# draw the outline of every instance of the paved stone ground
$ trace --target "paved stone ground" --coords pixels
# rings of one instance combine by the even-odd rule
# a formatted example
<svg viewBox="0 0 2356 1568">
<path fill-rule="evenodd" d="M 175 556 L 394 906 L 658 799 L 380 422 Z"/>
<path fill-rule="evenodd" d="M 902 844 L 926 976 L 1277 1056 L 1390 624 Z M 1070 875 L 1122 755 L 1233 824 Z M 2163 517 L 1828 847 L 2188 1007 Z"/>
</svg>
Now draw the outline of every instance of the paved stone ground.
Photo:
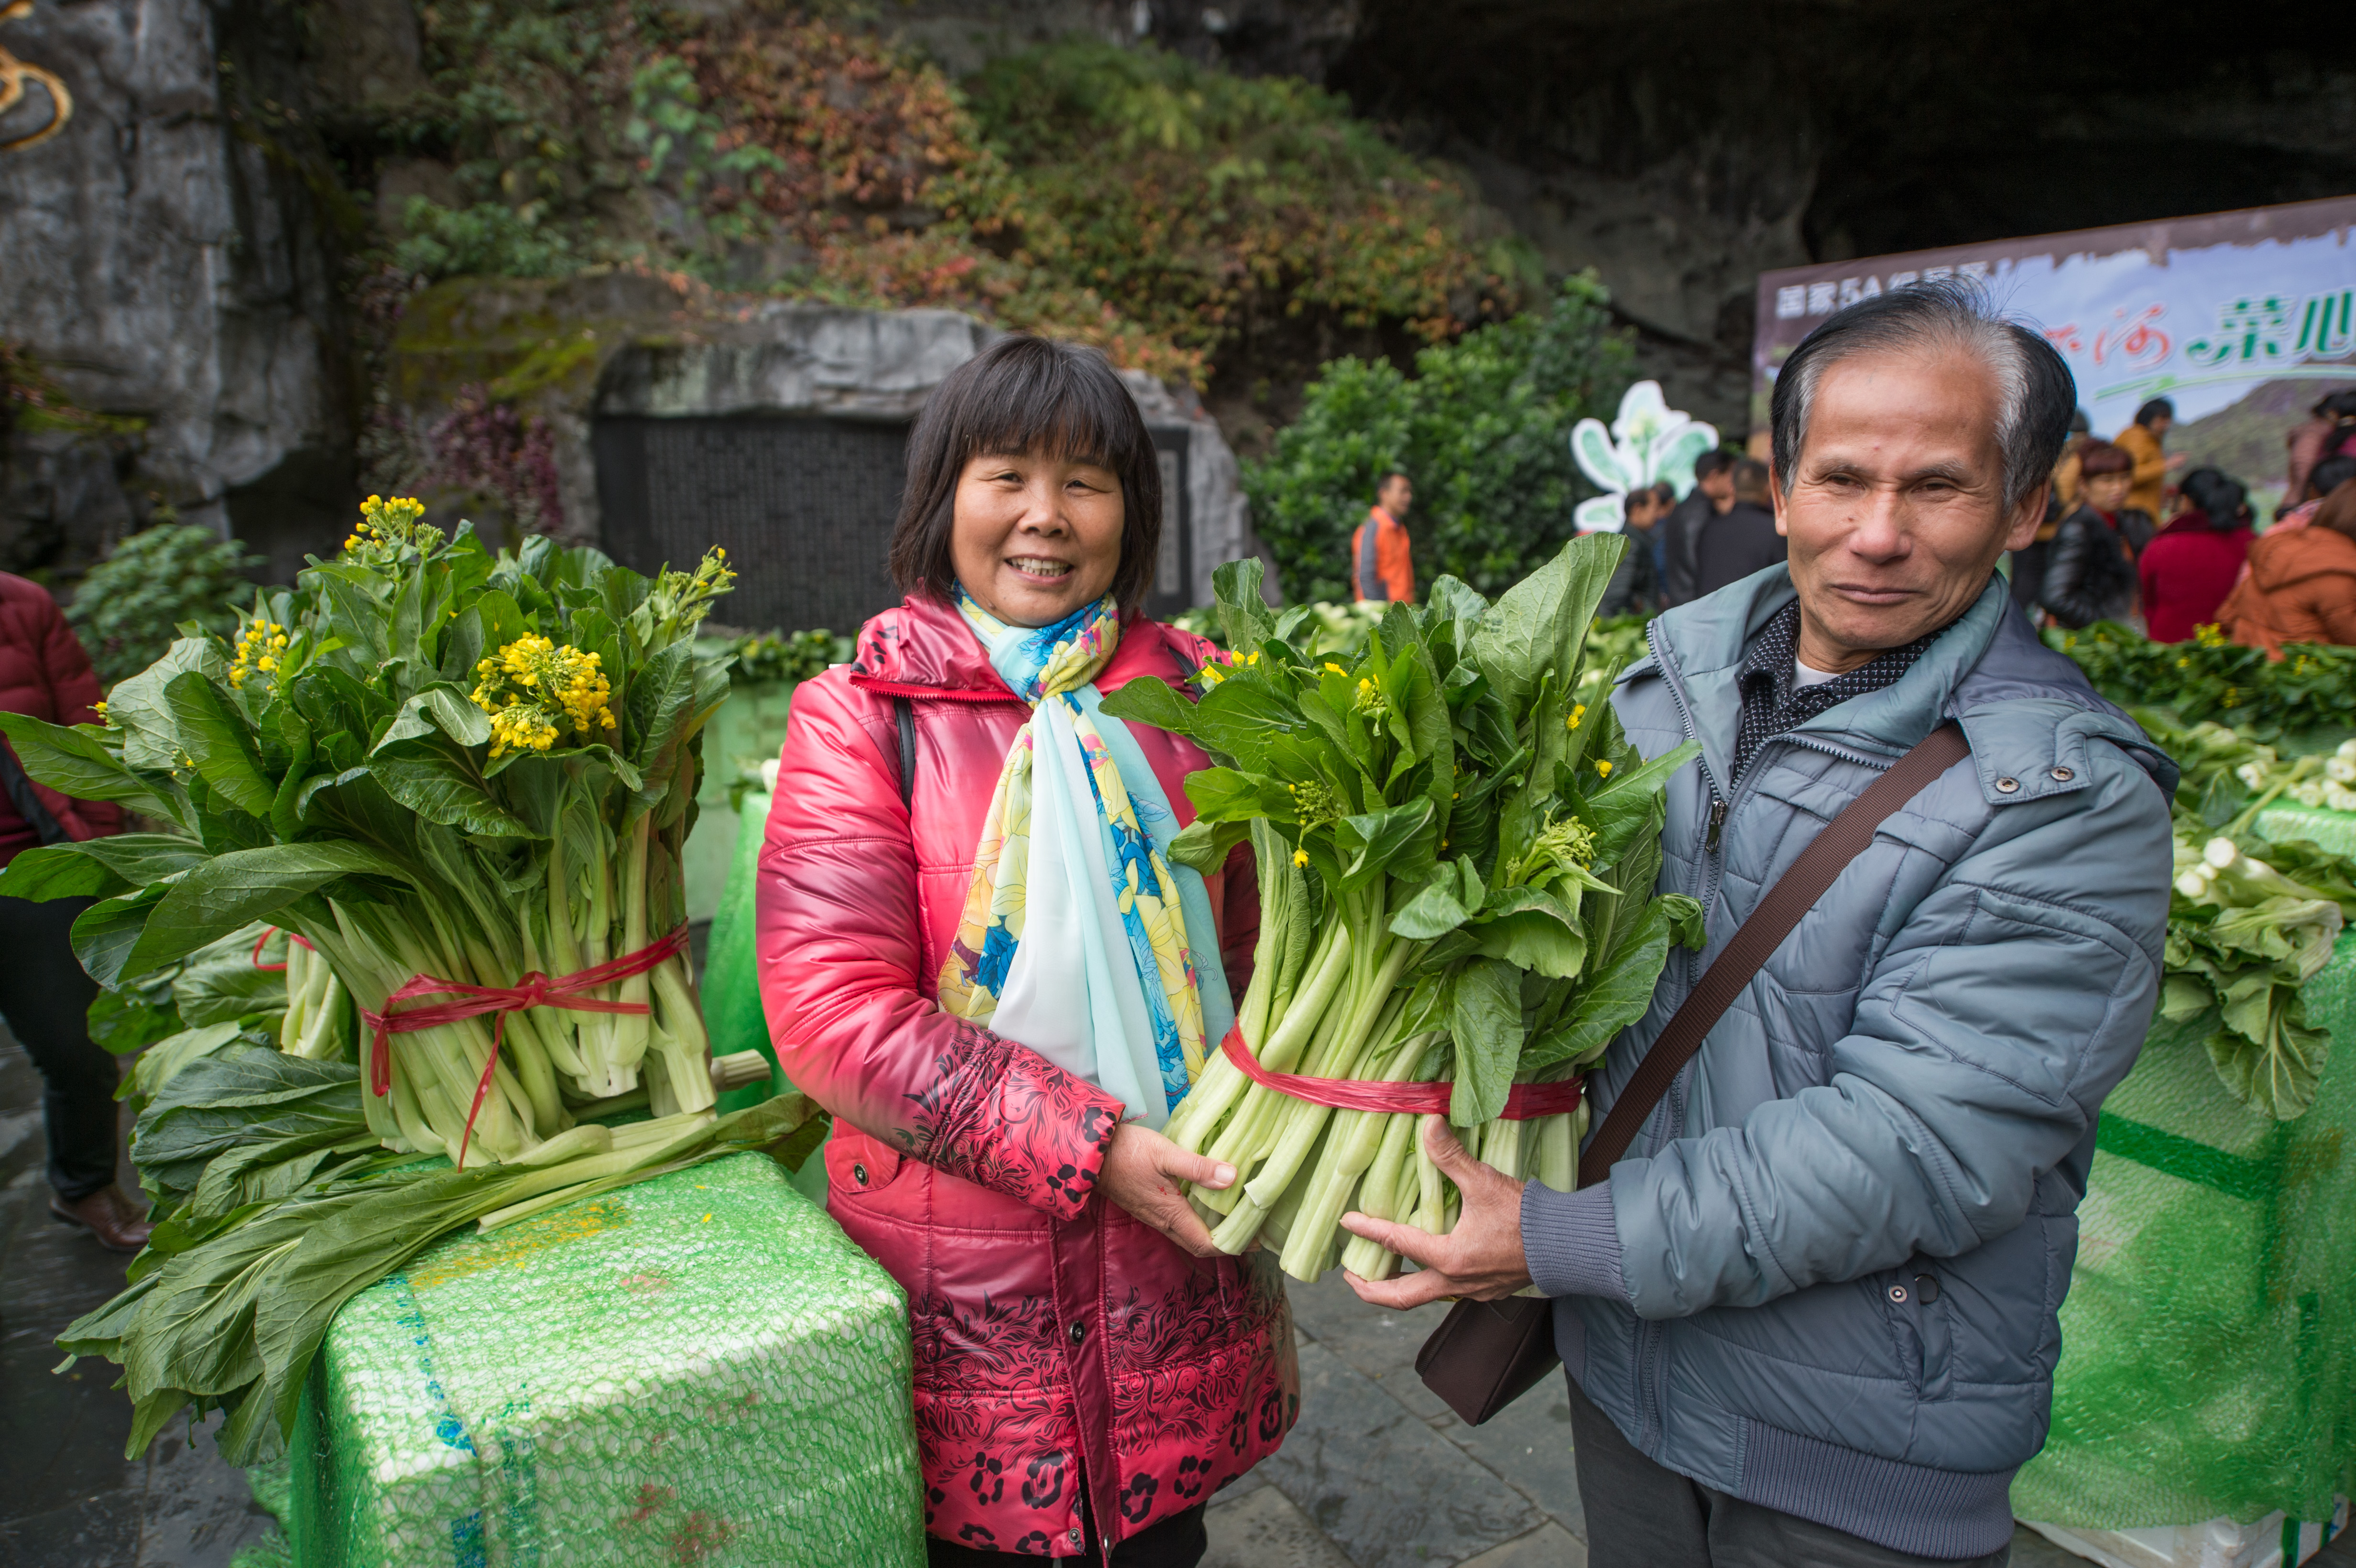
<svg viewBox="0 0 2356 1568">
<path fill-rule="evenodd" d="M 1587 1551 L 1565 1401 L 1558 1388 L 1544 1384 L 1484 1427 L 1466 1428 L 1414 1377 L 1412 1359 L 1443 1309 L 1400 1316 L 1365 1307 L 1336 1276 L 1293 1291 L 1304 1392 L 1301 1419 L 1282 1452 L 1222 1495 L 1209 1513 L 1212 1568 L 1585 1568 Z M 221 1463 L 209 1436 L 162 1435 L 141 1461 L 122 1458 L 131 1412 L 106 1362 L 85 1362 L 59 1378 L 54 1338 L 67 1324 L 121 1287 L 123 1262 L 48 1216 L 37 1072 L 0 1029 L 0 1568 L 225 1568 L 239 1548 L 273 1529 L 240 1472 Z M 2017 1568 L 2083 1568 L 2081 1562 L 2023 1530 L 2015 1540 Z M 2329 1568 L 2356 1568 L 2356 1552 L 2343 1540 L 2317 1560 Z"/>
</svg>

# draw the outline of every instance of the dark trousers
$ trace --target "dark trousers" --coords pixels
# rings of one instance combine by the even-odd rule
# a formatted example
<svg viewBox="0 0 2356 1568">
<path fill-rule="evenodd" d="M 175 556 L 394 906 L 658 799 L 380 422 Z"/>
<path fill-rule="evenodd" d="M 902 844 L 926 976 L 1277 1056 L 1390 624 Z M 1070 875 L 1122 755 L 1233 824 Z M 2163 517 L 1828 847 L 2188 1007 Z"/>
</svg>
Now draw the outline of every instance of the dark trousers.
<svg viewBox="0 0 2356 1568">
<path fill-rule="evenodd" d="M 1921 1557 L 1886 1548 L 1840 1531 L 1748 1502 L 1699 1484 L 1644 1456 L 1570 1380 L 1569 1392 L 1574 1451 L 1588 1532 L 1590 1568 L 2006 1568 L 2010 1548 L 1962 1563 Z"/>
<path fill-rule="evenodd" d="M 1116 1544 L 1108 1557 L 1113 1568 L 1194 1568 L 1207 1551 L 1204 1505 L 1198 1504 Z M 1099 1548 L 1092 1534 L 1075 1556 L 1045 1559 L 985 1551 L 928 1536 L 927 1568 L 1013 1568 L 1013 1564 L 1043 1563 L 1097 1564 L 1099 1561 Z"/>
<path fill-rule="evenodd" d="M 114 1094 L 119 1080 L 117 1061 L 89 1039 L 85 1014 L 99 991 L 70 949 L 71 923 L 95 901 L 83 897 L 40 902 L 0 896 L 0 1016 L 45 1078 L 43 1109 L 48 1145 L 48 1179 L 59 1199 L 72 1203 L 107 1186 L 115 1179 L 118 1115 Z"/>
</svg>

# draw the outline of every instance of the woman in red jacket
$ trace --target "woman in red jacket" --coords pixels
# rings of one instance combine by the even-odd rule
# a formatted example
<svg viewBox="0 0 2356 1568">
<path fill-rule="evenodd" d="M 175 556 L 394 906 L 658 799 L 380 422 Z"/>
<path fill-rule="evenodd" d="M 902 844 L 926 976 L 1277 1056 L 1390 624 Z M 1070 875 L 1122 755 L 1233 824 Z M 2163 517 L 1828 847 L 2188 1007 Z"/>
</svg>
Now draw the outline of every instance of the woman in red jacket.
<svg viewBox="0 0 2356 1568">
<path fill-rule="evenodd" d="M 0 1013 L 43 1075 L 50 1211 L 58 1220 L 86 1231 L 111 1251 L 137 1252 L 148 1238 L 144 1211 L 115 1182 L 118 1122 L 116 1061 L 89 1039 L 85 1015 L 98 990 L 74 956 L 70 936 L 72 922 L 95 901 L 84 898 L 41 901 L 0 898 Z M 45 588 L 25 579 L 0 572 L 0 709 L 61 724 L 93 722 L 101 688 L 87 656 Z M 66 839 L 83 840 L 121 831 L 120 809 L 112 804 L 75 801 L 31 783 L 0 741 L 0 867 L 28 848 Z"/>
<path fill-rule="evenodd" d="M 1168 861 L 1169 838 L 1193 816 L 1181 780 L 1207 759 L 1183 740 L 1103 715 L 1098 699 L 1131 679 L 1185 685 L 1213 650 L 1138 612 L 1157 560 L 1161 471 L 1137 408 L 1100 356 L 1038 338 L 1003 337 L 943 382 L 911 436 L 905 496 L 890 555 L 905 603 L 866 624 L 853 661 L 798 688 L 756 890 L 763 998 L 785 1072 L 839 1118 L 827 1155 L 830 1212 L 906 1289 L 916 1348 L 915 1398 L 934 1565 L 1012 1553 L 1185 1568 L 1202 1556 L 1206 1499 L 1277 1446 L 1298 1409 L 1298 1376 L 1281 1282 L 1269 1254 L 1220 1256 L 1175 1182 L 1231 1182 L 1234 1169 L 1181 1151 L 1158 1131 L 1229 1025 L 1258 931 L 1257 894 L 1247 856 L 1206 878 Z"/>
<path fill-rule="evenodd" d="M 2197 626 L 2216 622 L 2219 608 L 2233 589 L 2245 561 L 2253 539 L 2245 487 L 2211 466 L 2188 474 L 2179 487 L 2186 505 L 2146 547 L 2138 563 L 2142 604 L 2151 639 L 2173 644 L 2191 638 Z"/>
</svg>

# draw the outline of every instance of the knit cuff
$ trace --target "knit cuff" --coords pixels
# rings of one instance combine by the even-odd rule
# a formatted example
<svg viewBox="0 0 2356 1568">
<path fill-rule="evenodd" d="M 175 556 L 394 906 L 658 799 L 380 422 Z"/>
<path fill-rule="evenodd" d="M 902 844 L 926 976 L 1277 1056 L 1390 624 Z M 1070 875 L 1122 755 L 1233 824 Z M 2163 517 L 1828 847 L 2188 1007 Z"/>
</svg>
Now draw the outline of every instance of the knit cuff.
<svg viewBox="0 0 2356 1568">
<path fill-rule="evenodd" d="M 1631 1298 L 1622 1276 L 1622 1253 L 1608 1181 L 1566 1194 L 1533 1179 L 1526 1185 L 1522 1203 L 1522 1232 L 1528 1266 L 1536 1287 L 1546 1296 L 1596 1296 L 1627 1303 Z"/>
</svg>

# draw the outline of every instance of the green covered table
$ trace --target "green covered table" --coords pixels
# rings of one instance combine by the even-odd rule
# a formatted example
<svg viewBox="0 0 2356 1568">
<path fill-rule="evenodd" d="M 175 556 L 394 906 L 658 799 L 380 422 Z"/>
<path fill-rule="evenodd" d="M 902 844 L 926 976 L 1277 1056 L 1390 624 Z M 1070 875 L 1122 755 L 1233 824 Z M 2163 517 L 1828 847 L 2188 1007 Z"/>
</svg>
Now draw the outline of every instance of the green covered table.
<svg viewBox="0 0 2356 1568">
<path fill-rule="evenodd" d="M 2294 802 L 2279 800 L 2261 811 L 2254 825 L 2256 834 L 2273 843 L 2303 838 L 2336 854 L 2356 859 L 2356 814 L 2302 806 Z"/>
<path fill-rule="evenodd" d="M 461 1232 L 348 1303 L 334 1321 L 307 1386 L 293 1445 L 292 1543 L 303 1568 L 760 1564 L 767 1568 L 917 1568 L 925 1555 L 910 1388 L 911 1353 L 904 1295 L 767 1157 L 743 1153 L 550 1211 L 487 1235 Z"/>
<path fill-rule="evenodd" d="M 2267 1536 L 2317 1544 L 2338 1499 L 2356 1491 L 2356 930 L 2300 993 L 2310 1022 L 2328 1029 L 2332 1042 L 2313 1106 L 2297 1120 L 2278 1123 L 2236 1102 L 2219 1083 L 2201 1041 L 2209 1022 L 2156 1023 L 2135 1068 L 2104 1104 L 2070 1292 L 2061 1315 L 2062 1350 L 2048 1445 L 2016 1478 L 2011 1498 L 2018 1517 L 2080 1530 L 2121 1531 L 2229 1520 Z M 2274 837 L 2318 837 L 2310 824 L 2297 821 Z"/>
</svg>

